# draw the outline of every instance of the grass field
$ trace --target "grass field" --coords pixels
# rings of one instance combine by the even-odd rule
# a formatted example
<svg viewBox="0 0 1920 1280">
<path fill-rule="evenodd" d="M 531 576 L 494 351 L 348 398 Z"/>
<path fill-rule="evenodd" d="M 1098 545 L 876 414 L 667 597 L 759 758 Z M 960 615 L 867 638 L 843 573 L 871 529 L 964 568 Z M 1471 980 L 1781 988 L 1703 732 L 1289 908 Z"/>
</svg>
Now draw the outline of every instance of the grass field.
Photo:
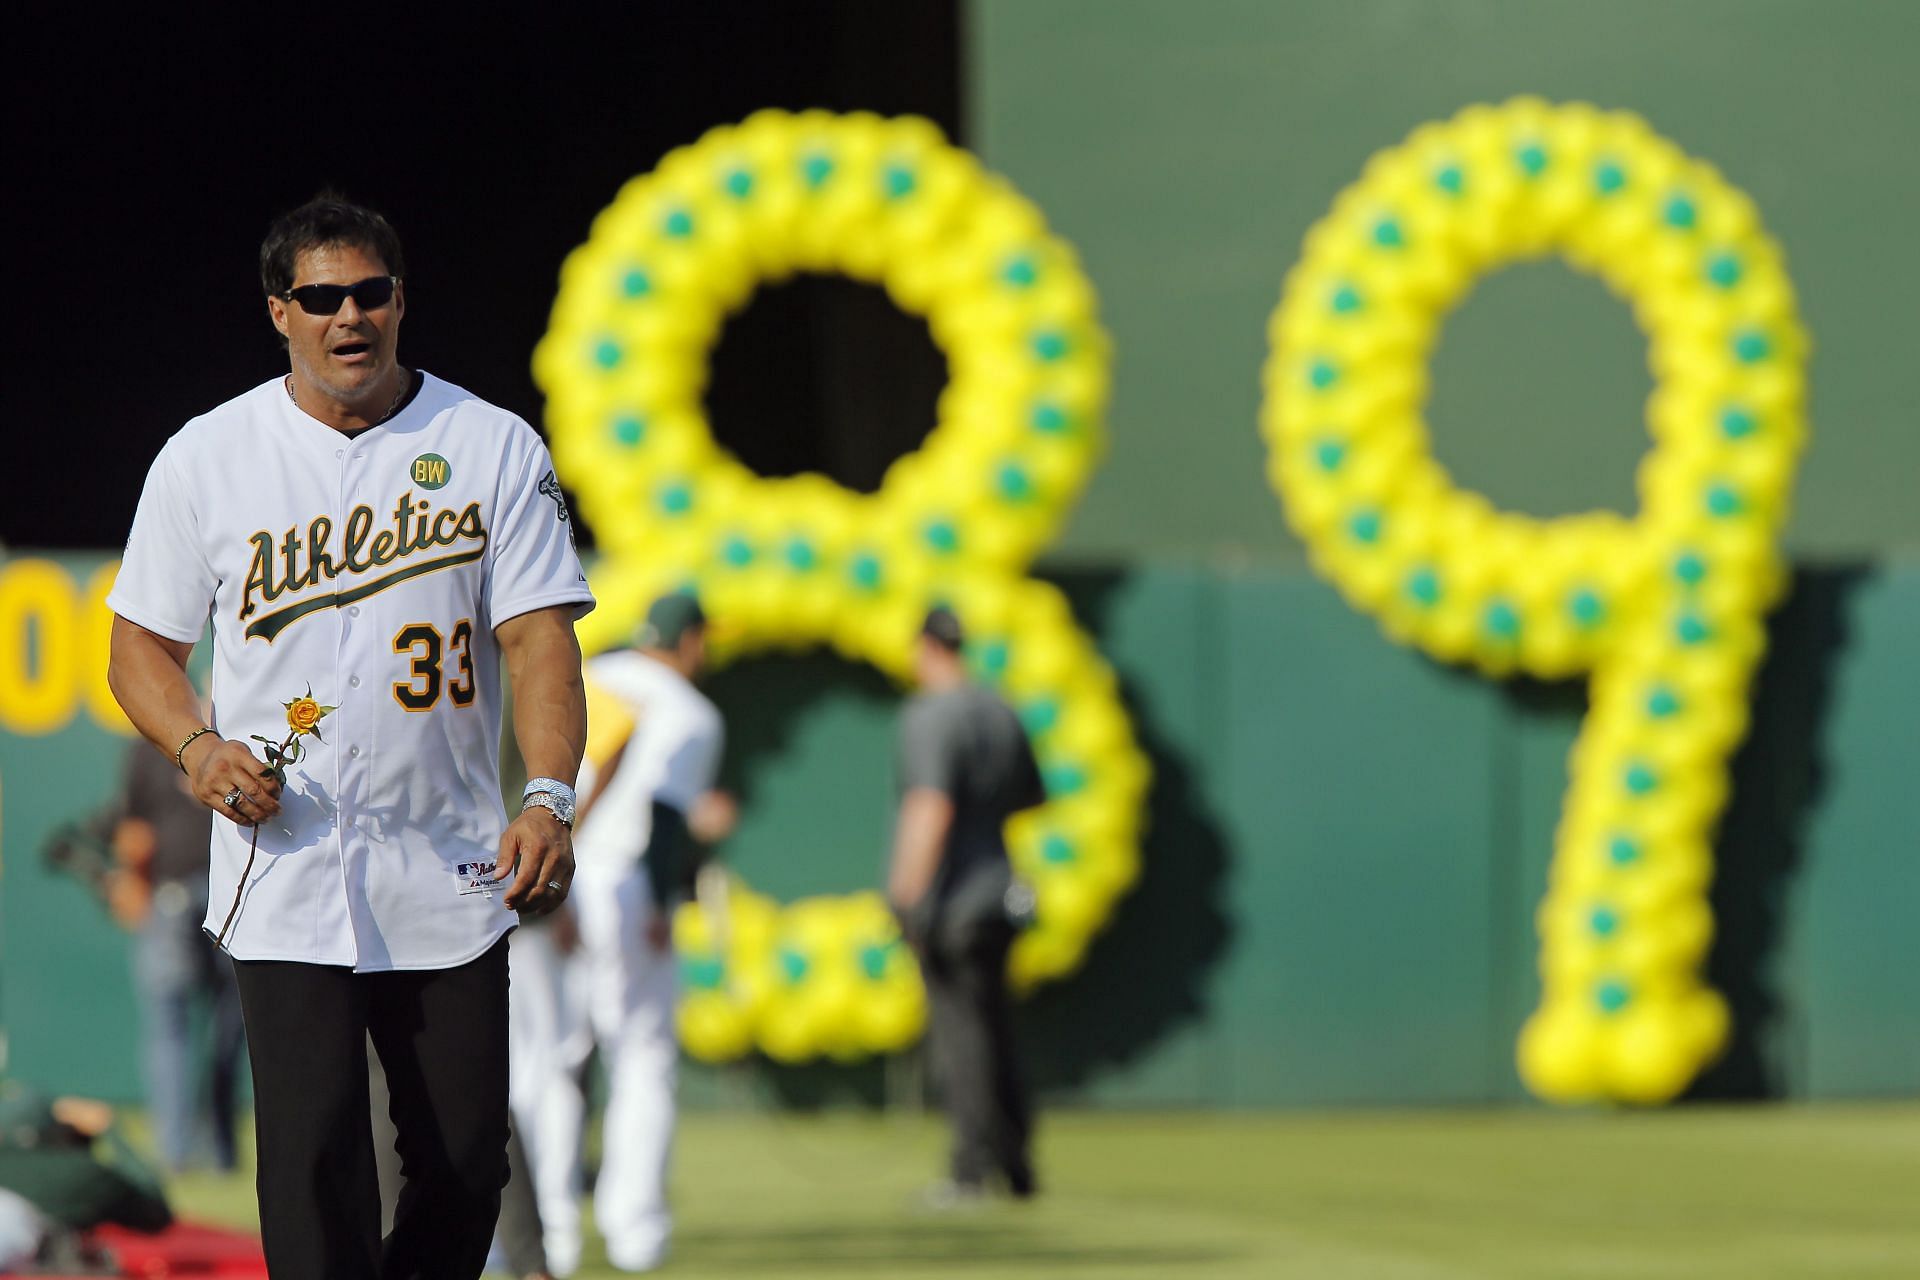
<svg viewBox="0 0 1920 1280">
<path fill-rule="evenodd" d="M 1037 1201 L 934 1215 L 914 1207 L 914 1193 L 938 1166 L 943 1137 L 931 1119 L 702 1114 L 686 1119 L 676 1159 L 677 1247 L 663 1274 L 675 1277 L 943 1277 L 1367 1278 L 1558 1277 L 1920 1277 L 1920 1103 L 1898 1105 L 1687 1109 L 1652 1114 L 1572 1115 L 1534 1111 L 1200 1114 L 1069 1113 L 1046 1117 L 1039 1150 L 1045 1190 Z M 252 1226 L 250 1179 L 185 1178 L 174 1187 L 182 1215 Z M 594 1240 L 582 1278 L 611 1277 Z"/>
</svg>

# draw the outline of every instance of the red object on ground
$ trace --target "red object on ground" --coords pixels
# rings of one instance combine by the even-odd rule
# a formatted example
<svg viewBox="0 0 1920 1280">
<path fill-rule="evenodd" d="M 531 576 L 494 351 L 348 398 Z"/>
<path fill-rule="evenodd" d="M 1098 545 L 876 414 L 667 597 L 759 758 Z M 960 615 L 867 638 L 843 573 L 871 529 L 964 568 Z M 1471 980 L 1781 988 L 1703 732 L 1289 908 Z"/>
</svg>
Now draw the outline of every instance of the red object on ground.
<svg viewBox="0 0 1920 1280">
<path fill-rule="evenodd" d="M 201 1280 L 267 1280 L 268 1273 L 259 1237 L 248 1233 L 193 1223 L 178 1222 L 163 1232 L 149 1235 L 105 1225 L 88 1233 L 89 1242 L 110 1252 L 118 1261 L 121 1276 L 147 1280 L 172 1280 L 177 1277 Z"/>
</svg>

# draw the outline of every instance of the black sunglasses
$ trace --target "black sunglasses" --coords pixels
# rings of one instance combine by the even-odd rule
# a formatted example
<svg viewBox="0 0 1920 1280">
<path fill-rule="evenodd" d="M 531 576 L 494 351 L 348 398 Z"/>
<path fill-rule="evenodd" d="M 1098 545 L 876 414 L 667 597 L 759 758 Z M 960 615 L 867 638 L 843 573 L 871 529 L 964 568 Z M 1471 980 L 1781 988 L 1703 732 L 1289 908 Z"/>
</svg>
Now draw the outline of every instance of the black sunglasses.
<svg viewBox="0 0 1920 1280">
<path fill-rule="evenodd" d="M 399 278 L 389 275 L 368 277 L 351 285 L 327 284 L 311 284 L 290 289 L 283 297 L 290 302 L 297 302 L 307 314 L 331 316 L 337 313 L 348 297 L 352 297 L 357 307 L 364 312 L 386 306 L 392 299 Z"/>
</svg>

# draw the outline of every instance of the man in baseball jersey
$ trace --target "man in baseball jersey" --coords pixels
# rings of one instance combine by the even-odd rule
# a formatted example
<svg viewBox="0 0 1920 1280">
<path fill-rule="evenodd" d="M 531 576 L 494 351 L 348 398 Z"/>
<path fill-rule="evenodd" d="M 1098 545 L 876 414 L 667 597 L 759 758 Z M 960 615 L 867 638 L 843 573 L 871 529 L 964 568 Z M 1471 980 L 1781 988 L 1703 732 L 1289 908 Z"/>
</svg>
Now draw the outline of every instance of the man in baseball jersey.
<svg viewBox="0 0 1920 1280">
<path fill-rule="evenodd" d="M 584 765 L 576 846 L 580 874 L 568 908 L 577 916 L 580 960 L 587 978 L 586 1011 L 609 1078 L 601 1167 L 594 1194 L 595 1218 L 613 1265 L 625 1271 L 650 1271 L 665 1258 L 670 1231 L 665 1182 L 675 1116 L 674 1094 L 678 1049 L 674 1028 L 676 968 L 671 946 L 671 913 L 695 840 L 688 821 L 714 782 L 724 739 L 718 710 L 692 683 L 705 662 L 706 618 L 693 595 L 671 593 L 651 605 L 636 646 L 604 654 L 586 664 L 591 727 Z M 539 1197 L 549 1262 L 556 1275 L 569 1274 L 580 1252 L 579 1126 L 585 1112 L 575 1075 L 561 1063 L 557 1078 L 542 1081 L 538 1093 L 543 1099 L 570 1098 L 570 1115 L 548 1105 L 539 1117 L 521 1115 Z"/>
<path fill-rule="evenodd" d="M 592 606 L 546 447 L 529 425 L 457 387 L 398 363 L 397 338 L 406 307 L 400 241 L 382 216 L 324 196 L 276 221 L 259 255 L 269 317 L 285 342 L 291 369 L 192 421 L 166 443 L 151 468 L 112 593 L 111 688 L 137 729 L 190 777 L 195 796 L 216 815 L 206 927 L 236 960 L 256 1097 L 261 1226 L 275 1280 L 478 1276 L 507 1177 L 506 936 L 520 911 L 544 913 L 564 900 L 571 877 L 572 783 L 584 744 L 585 710 L 573 620 Z M 391 1234 L 382 1242 L 368 1097 L 368 1035 L 386 1071 L 406 1182 Z M 503 658 L 511 678 L 516 739 L 533 778 L 520 813 L 508 822 L 496 783 Z M 184 664 L 210 618 L 213 632 L 212 715 L 203 719 Z"/>
<path fill-rule="evenodd" d="M 948 1180 L 936 1186 L 930 1198 L 937 1207 L 979 1198 L 997 1177 L 1016 1198 L 1030 1197 L 1035 1187 L 1029 1152 L 1030 1106 L 1017 1058 L 1005 978 L 1007 957 L 1015 935 L 1014 908 L 1019 898 L 1002 832 L 1010 815 L 1045 802 L 1044 787 L 1031 747 L 1016 713 L 999 696 L 967 679 L 961 623 L 949 609 L 931 610 L 918 637 L 915 672 L 921 689 L 902 711 L 899 750 L 900 800 L 887 891 L 907 939 L 920 960 L 929 1000 L 931 1058 L 955 1135 Z"/>
</svg>

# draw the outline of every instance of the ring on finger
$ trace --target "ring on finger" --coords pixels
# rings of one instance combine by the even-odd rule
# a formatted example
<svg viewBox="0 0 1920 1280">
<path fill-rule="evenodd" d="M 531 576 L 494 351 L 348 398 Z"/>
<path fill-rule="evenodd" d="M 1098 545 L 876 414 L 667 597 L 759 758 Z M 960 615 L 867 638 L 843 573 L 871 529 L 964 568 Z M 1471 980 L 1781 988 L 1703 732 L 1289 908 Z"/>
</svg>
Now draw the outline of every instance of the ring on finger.
<svg viewBox="0 0 1920 1280">
<path fill-rule="evenodd" d="M 557 880 L 550 880 L 546 883 L 546 887 L 550 890 L 557 892 L 563 891 L 565 887 L 561 881 Z"/>
<path fill-rule="evenodd" d="M 223 799 L 223 803 L 228 807 L 236 810 L 243 799 L 247 798 L 243 789 L 237 786 L 228 791 Z"/>
</svg>

